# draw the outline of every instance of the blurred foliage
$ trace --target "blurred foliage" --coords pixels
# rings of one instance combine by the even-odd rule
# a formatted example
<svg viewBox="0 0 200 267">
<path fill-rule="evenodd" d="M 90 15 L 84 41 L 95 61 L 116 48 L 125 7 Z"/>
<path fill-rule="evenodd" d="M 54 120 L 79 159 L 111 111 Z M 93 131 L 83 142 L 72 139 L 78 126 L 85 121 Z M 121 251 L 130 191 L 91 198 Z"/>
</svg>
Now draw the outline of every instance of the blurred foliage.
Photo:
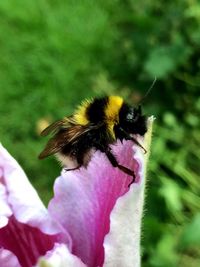
<svg viewBox="0 0 200 267">
<path fill-rule="evenodd" d="M 138 104 L 156 76 L 158 81 L 151 92 L 144 100 L 143 106 L 146 114 L 156 115 L 155 130 L 147 191 L 146 210 L 144 220 L 142 245 L 143 249 L 143 267 L 200 267 L 200 184 L 199 180 L 200 166 L 200 54 L 200 4 L 198 0 L 180 0 L 170 1 L 154 0 L 137 0 L 91 1 L 37 0 L 33 1 L 17 0 L 0 1 L 0 101 L 1 123 L 0 134 L 2 142 L 22 165 L 46 204 L 52 194 L 53 179 L 59 174 L 59 165 L 51 158 L 42 162 L 37 160 L 37 156 L 46 141 L 37 135 L 43 125 L 73 112 L 74 106 L 80 102 L 83 98 L 105 93 L 117 93 Z"/>
</svg>

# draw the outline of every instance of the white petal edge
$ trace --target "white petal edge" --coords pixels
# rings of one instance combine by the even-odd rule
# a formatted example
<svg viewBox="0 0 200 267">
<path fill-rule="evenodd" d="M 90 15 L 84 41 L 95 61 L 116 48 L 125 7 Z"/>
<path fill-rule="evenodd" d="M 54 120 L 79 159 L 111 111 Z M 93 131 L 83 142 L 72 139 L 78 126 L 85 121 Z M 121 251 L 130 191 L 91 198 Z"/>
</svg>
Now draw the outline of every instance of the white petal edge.
<svg viewBox="0 0 200 267">
<path fill-rule="evenodd" d="M 0 266 L 3 267 L 22 267 L 19 263 L 18 259 L 17 258 L 11 251 L 1 248 L 0 249 Z"/>
<path fill-rule="evenodd" d="M 7 202 L 7 196 L 6 189 L 4 185 L 0 183 L 0 228 L 1 228 L 7 225 L 8 221 L 8 218 L 12 215 L 12 211 L 8 203 Z"/>
<path fill-rule="evenodd" d="M 59 243 L 55 244 L 53 249 L 52 250 L 47 252 L 45 256 L 40 258 L 36 266 L 34 267 L 87 267 L 79 258 L 72 254 L 71 254 L 69 250 L 65 244 L 57 244 Z"/>
<path fill-rule="evenodd" d="M 140 169 L 140 182 L 131 185 L 130 190 L 124 195 L 118 199 L 114 208 L 111 213 L 110 220 L 110 232 L 106 236 L 104 241 L 105 257 L 104 263 L 103 267 L 122 267 L 141 267 L 140 250 L 141 222 L 142 218 L 144 198 L 145 180 L 146 166 L 149 155 L 149 152 L 144 155 L 140 149 L 137 148 L 135 157 L 139 158 L 143 157 L 142 164 L 144 165 Z M 143 144 L 145 148 L 149 151 L 151 139 L 152 130 L 152 126 L 154 118 L 153 116 L 148 119 L 148 131 L 145 136 Z"/>
</svg>

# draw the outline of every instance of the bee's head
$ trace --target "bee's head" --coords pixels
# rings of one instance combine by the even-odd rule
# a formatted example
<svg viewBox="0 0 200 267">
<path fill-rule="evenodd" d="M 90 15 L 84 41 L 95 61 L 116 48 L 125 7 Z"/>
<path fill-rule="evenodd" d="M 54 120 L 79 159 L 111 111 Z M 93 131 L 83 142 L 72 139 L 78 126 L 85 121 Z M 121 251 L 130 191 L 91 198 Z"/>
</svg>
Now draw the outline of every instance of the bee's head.
<svg viewBox="0 0 200 267">
<path fill-rule="evenodd" d="M 146 116 L 142 115 L 142 113 L 141 106 L 136 107 L 138 108 L 131 107 L 125 104 L 124 104 L 121 109 L 119 115 L 119 121 L 120 127 L 124 129 L 127 133 L 134 134 L 139 134 L 143 136 L 146 133 L 147 129 L 147 121 Z"/>
</svg>

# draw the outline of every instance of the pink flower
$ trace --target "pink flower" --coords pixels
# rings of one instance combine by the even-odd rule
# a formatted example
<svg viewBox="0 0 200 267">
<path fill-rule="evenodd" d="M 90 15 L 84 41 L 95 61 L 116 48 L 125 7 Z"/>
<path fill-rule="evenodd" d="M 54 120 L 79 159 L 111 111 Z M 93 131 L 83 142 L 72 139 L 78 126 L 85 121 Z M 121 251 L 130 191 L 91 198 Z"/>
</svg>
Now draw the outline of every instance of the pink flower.
<svg viewBox="0 0 200 267">
<path fill-rule="evenodd" d="M 50 202 L 47 211 L 19 165 L 1 145 L 0 150 L 0 267 L 86 267 L 127 267 L 140 267 L 140 241 L 141 219 L 143 206 L 146 162 L 148 154 L 144 154 L 141 149 L 128 141 L 112 146 L 121 164 L 135 170 L 136 176 L 136 182 L 128 187 L 131 178 L 118 169 L 111 166 L 105 155 L 96 151 L 87 169 L 68 172 L 62 171 L 61 176 L 56 179 L 54 187 L 55 196 Z M 149 147 L 153 118 L 149 118 L 149 129 L 144 139 L 140 138 L 140 142 L 145 148 Z"/>
</svg>

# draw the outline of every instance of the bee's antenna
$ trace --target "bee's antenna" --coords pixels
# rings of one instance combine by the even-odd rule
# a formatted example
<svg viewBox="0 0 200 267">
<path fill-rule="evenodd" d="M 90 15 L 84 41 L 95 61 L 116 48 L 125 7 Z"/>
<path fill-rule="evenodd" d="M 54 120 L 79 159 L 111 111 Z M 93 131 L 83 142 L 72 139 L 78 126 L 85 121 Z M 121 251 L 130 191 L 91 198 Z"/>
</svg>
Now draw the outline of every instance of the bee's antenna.
<svg viewBox="0 0 200 267">
<path fill-rule="evenodd" d="M 145 94 L 142 98 L 140 102 L 139 101 L 139 105 L 142 104 L 145 99 L 149 94 L 154 86 L 157 80 L 157 77 L 155 77 L 151 85 Z"/>
</svg>

